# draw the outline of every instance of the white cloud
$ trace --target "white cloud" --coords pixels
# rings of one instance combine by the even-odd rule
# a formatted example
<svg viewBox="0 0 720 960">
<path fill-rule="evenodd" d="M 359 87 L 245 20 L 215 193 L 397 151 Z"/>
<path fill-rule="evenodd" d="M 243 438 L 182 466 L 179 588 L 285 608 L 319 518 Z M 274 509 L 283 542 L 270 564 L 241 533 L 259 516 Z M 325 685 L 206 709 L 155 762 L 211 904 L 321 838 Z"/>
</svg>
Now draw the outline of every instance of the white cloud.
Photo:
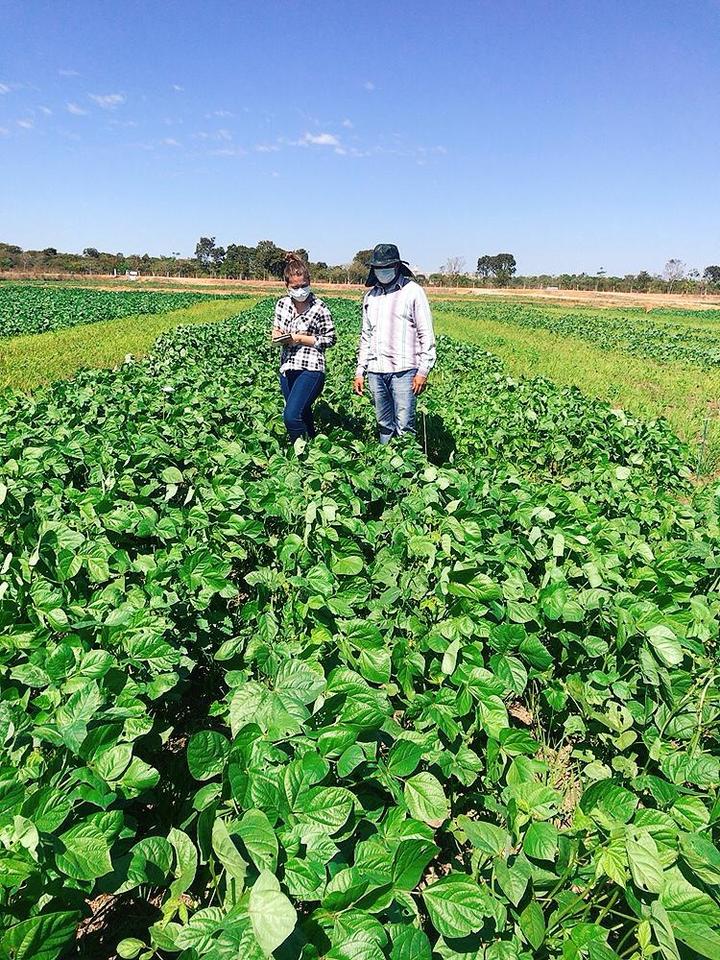
<svg viewBox="0 0 720 960">
<path fill-rule="evenodd" d="M 276 144 L 257 144 L 254 148 L 255 152 L 264 153 L 278 152 L 281 148 Z"/>
<path fill-rule="evenodd" d="M 38 108 L 43 114 L 48 116 L 52 114 L 52 110 L 46 106 L 42 106 Z"/>
<path fill-rule="evenodd" d="M 180 85 L 176 84 L 172 84 L 172 89 L 176 92 L 182 92 L 184 91 L 184 87 Z"/>
<path fill-rule="evenodd" d="M 179 147 L 181 144 L 174 138 L 168 137 L 162 139 L 161 142 L 164 146 Z"/>
<path fill-rule="evenodd" d="M 80 73 L 73 69 L 67 69 L 61 68 L 58 70 L 58 74 L 63 77 L 79 77 Z"/>
<path fill-rule="evenodd" d="M 230 118 L 235 115 L 230 111 L 222 109 L 219 109 L 206 114 L 206 118 L 210 119 L 210 118 L 214 117 L 221 118 Z"/>
<path fill-rule="evenodd" d="M 225 157 L 243 157 L 247 155 L 247 150 L 241 147 L 227 147 L 214 149 L 208 152 L 210 156 Z"/>
<path fill-rule="evenodd" d="M 103 95 L 89 94 L 89 99 L 93 100 L 95 103 L 103 109 L 112 109 L 124 103 L 126 98 L 123 94 L 117 93 Z"/>
<path fill-rule="evenodd" d="M 17 125 L 21 128 L 29 130 L 34 127 L 34 121 L 31 119 L 22 119 L 17 121 Z"/>
<path fill-rule="evenodd" d="M 67 102 L 66 107 L 67 111 L 72 114 L 77 116 L 86 115 L 88 111 L 84 109 L 77 104 L 72 102 Z"/>
<path fill-rule="evenodd" d="M 363 85 L 365 90 L 369 92 L 371 92 L 375 90 L 375 84 L 371 81 L 367 80 Z"/>
<path fill-rule="evenodd" d="M 313 134 L 309 132 L 306 132 L 299 143 L 302 145 L 313 145 L 339 147 L 341 146 L 340 142 L 335 135 L 325 132 L 318 134 Z"/>
<path fill-rule="evenodd" d="M 4 83 L 0 83 L 0 95 L 9 93 L 11 91 L 11 87 L 9 85 Z"/>
<path fill-rule="evenodd" d="M 227 128 L 222 128 L 212 132 L 202 131 L 196 132 L 193 136 L 197 139 L 208 141 L 215 141 L 228 142 L 232 140 L 232 134 Z"/>
<path fill-rule="evenodd" d="M 345 119 L 341 122 L 343 127 L 348 129 L 352 129 L 354 125 L 350 119 Z"/>
<path fill-rule="evenodd" d="M 0 127 L 0 136 L 6 136 L 10 134 L 10 130 L 4 127 Z"/>
</svg>

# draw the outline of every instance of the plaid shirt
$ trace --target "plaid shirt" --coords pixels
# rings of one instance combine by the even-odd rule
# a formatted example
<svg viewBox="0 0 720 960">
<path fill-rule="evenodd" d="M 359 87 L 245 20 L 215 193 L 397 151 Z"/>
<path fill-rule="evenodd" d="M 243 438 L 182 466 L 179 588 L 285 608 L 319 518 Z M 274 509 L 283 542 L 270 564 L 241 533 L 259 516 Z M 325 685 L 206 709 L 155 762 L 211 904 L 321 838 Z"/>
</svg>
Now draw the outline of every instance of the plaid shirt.
<svg viewBox="0 0 720 960">
<path fill-rule="evenodd" d="M 418 283 L 401 275 L 392 286 L 386 289 L 377 284 L 366 293 L 363 303 L 363 317 L 356 372 L 356 376 L 365 376 L 366 372 L 375 373 L 390 373 L 416 369 L 418 373 L 426 377 L 436 361 L 436 348 L 431 311 L 425 291 Z"/>
<path fill-rule="evenodd" d="M 274 316 L 274 326 L 284 333 L 309 334 L 315 338 L 315 346 L 291 343 L 282 347 L 280 372 L 283 373 L 287 370 L 300 370 L 325 371 L 325 361 L 324 350 L 336 344 L 336 333 L 330 310 L 321 299 L 310 293 L 310 305 L 303 314 L 298 314 L 290 296 L 281 297 L 276 304 Z"/>
</svg>

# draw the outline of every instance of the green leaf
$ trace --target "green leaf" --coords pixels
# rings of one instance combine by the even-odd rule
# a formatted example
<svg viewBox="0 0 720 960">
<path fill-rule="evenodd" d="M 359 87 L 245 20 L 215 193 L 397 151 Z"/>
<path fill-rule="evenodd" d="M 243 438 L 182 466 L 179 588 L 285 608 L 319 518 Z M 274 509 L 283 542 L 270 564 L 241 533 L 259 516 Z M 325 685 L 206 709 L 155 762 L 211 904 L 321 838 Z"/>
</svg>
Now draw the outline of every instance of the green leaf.
<svg viewBox="0 0 720 960">
<path fill-rule="evenodd" d="M 545 921 L 542 909 L 536 901 L 531 901 L 519 915 L 519 923 L 521 931 L 534 950 L 539 950 L 545 938 Z"/>
<path fill-rule="evenodd" d="M 637 834 L 636 838 L 626 837 L 626 846 L 629 868 L 634 881 L 642 890 L 654 893 L 661 893 L 665 884 L 665 879 L 656 844 L 650 834 L 643 831 Z"/>
<path fill-rule="evenodd" d="M 424 822 L 434 827 L 440 827 L 450 814 L 449 804 L 442 787 L 436 777 L 427 772 L 420 772 L 406 781 L 404 789 L 404 797 L 411 815 L 416 819 Z"/>
<path fill-rule="evenodd" d="M 245 813 L 238 826 L 237 830 L 258 870 L 265 869 L 272 872 L 276 869 L 278 854 L 278 841 L 272 826 L 267 816 L 262 810 L 252 809 Z"/>
<path fill-rule="evenodd" d="M 395 852 L 392 869 L 393 881 L 395 887 L 402 890 L 411 891 L 417 886 L 427 866 L 440 850 L 433 842 L 424 839 L 412 838 L 400 842 Z"/>
<path fill-rule="evenodd" d="M 697 952 L 700 956 L 713 960 L 720 956 L 720 906 L 709 895 L 692 887 L 684 881 L 668 880 L 660 896 L 660 903 L 665 908 L 675 937 Z"/>
<path fill-rule="evenodd" d="M 168 840 L 162 837 L 149 837 L 141 840 L 132 847 L 130 853 L 130 862 L 128 867 L 127 882 L 122 886 L 123 891 L 144 883 L 150 883 L 154 885 L 162 885 L 170 869 L 173 858 L 173 850 Z"/>
<path fill-rule="evenodd" d="M 527 856 L 537 859 L 549 861 L 554 861 L 557 853 L 559 840 L 559 833 L 556 827 L 546 822 L 534 822 L 529 826 L 523 841 L 523 848 Z"/>
<path fill-rule="evenodd" d="M 224 768 L 230 747 L 229 741 L 220 733 L 213 731 L 201 731 L 191 737 L 187 749 L 187 760 L 190 773 L 198 780 L 206 780 L 218 775 Z"/>
<path fill-rule="evenodd" d="M 180 484 L 183 480 L 183 475 L 177 467 L 169 466 L 163 470 L 161 476 L 164 482 L 168 484 Z"/>
<path fill-rule="evenodd" d="M 680 956 L 668 914 L 660 901 L 656 900 L 650 903 L 651 925 L 654 936 L 664 960 L 680 960 Z"/>
<path fill-rule="evenodd" d="M 116 948 L 117 955 L 125 960 L 134 960 L 146 946 L 144 942 L 135 938 L 126 938 L 119 942 Z"/>
<path fill-rule="evenodd" d="M 302 821 L 317 824 L 327 829 L 328 833 L 332 835 L 340 830 L 347 820 L 355 804 L 352 795 L 347 789 L 336 787 L 318 787 L 307 791 L 302 798 L 302 809 L 298 812 L 298 816 Z"/>
<path fill-rule="evenodd" d="M 189 889 L 195 878 L 197 869 L 198 857 L 196 848 L 189 836 L 176 828 L 171 828 L 168 835 L 168 839 L 175 852 L 175 878 L 170 887 L 171 896 L 177 897 Z"/>
<path fill-rule="evenodd" d="M 15 924 L 6 929 L 0 941 L 0 957 L 4 960 L 55 960 L 75 936 L 79 916 L 77 912 L 56 912 L 49 914 L 41 914 Z"/>
<path fill-rule="evenodd" d="M 332 912 L 339 912 L 345 910 L 360 899 L 367 889 L 369 884 L 369 879 L 363 875 L 362 871 L 356 867 L 349 867 L 339 871 L 328 883 L 323 897 L 322 906 Z"/>
<path fill-rule="evenodd" d="M 467 875 L 459 873 L 451 873 L 428 887 L 422 893 L 423 899 L 434 927 L 442 936 L 452 938 L 463 937 L 480 929 L 487 917 L 492 915 L 477 883 Z"/>
<path fill-rule="evenodd" d="M 93 880 L 106 874 L 113 870 L 108 843 L 104 835 L 98 827 L 91 823 L 82 823 L 62 834 L 59 839 L 64 849 L 55 856 L 56 867 L 67 876 L 77 880 Z"/>
<path fill-rule="evenodd" d="M 524 895 L 527 888 L 531 873 L 530 863 L 520 854 L 511 868 L 505 860 L 496 860 L 494 869 L 495 878 L 507 898 L 514 906 L 518 906 Z"/>
<path fill-rule="evenodd" d="M 467 838 L 475 848 L 490 856 L 501 856 L 509 845 L 510 839 L 507 831 L 487 822 L 472 820 L 464 815 L 457 817 L 458 824 Z"/>
<path fill-rule="evenodd" d="M 362 557 L 353 555 L 338 559 L 332 566 L 332 571 L 335 575 L 344 576 L 354 576 L 361 572 L 366 563 Z"/>
<path fill-rule="evenodd" d="M 697 833 L 687 834 L 680 834 L 680 846 L 683 857 L 694 872 L 707 884 L 720 886 L 720 852 L 707 836 Z"/>
<path fill-rule="evenodd" d="M 276 877 L 268 871 L 262 871 L 250 892 L 248 910 L 252 928 L 258 943 L 268 957 L 281 945 L 294 930 L 297 920 L 297 914 L 289 899 L 281 892 L 279 883 Z"/>
<path fill-rule="evenodd" d="M 647 632 L 647 636 L 653 649 L 661 663 L 668 667 L 672 667 L 677 665 L 683 660 L 683 653 L 682 648 L 676 637 L 675 633 L 668 627 L 664 625 L 657 625 L 650 628 Z"/>
<path fill-rule="evenodd" d="M 392 924 L 389 928 L 392 941 L 390 960 L 432 960 L 432 952 L 430 943 L 426 934 L 417 927 L 404 924 Z"/>
<path fill-rule="evenodd" d="M 214 821 L 212 829 L 212 846 L 213 850 L 230 877 L 237 882 L 240 891 L 244 885 L 247 869 L 247 864 L 238 851 L 223 820 L 218 818 Z"/>
<path fill-rule="evenodd" d="M 418 744 L 408 740 L 398 740 L 391 749 L 387 760 L 389 772 L 398 777 L 406 777 L 413 773 L 417 767 L 423 755 L 423 748 Z"/>
</svg>

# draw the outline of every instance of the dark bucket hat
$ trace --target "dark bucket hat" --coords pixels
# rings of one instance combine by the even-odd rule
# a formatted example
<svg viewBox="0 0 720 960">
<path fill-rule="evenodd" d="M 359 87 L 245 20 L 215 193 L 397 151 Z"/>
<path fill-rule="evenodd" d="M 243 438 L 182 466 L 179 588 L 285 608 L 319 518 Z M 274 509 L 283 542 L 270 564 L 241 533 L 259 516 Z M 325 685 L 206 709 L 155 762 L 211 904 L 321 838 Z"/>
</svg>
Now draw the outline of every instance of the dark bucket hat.
<svg viewBox="0 0 720 960">
<path fill-rule="evenodd" d="M 395 244 L 381 243 L 374 247 L 372 258 L 369 265 L 370 269 L 365 284 L 366 286 L 371 287 L 377 283 L 374 271 L 375 267 L 382 268 L 386 268 L 398 265 L 400 274 L 410 278 L 415 277 L 408 265 L 408 262 L 401 260 L 398 248 Z"/>
</svg>

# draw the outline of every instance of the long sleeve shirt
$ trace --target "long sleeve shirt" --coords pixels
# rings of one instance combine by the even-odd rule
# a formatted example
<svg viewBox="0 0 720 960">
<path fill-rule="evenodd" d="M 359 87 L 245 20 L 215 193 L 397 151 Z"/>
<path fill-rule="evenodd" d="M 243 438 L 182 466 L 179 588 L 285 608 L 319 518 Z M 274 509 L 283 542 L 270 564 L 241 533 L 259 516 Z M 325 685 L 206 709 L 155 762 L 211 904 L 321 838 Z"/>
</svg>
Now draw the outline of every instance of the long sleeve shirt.
<svg viewBox="0 0 720 960">
<path fill-rule="evenodd" d="M 282 349 L 280 370 L 281 374 L 288 370 L 300 370 L 325 371 L 325 350 L 336 344 L 336 333 L 330 310 L 321 299 L 311 294 L 311 305 L 302 313 L 298 313 L 290 296 L 281 297 L 277 302 L 274 315 L 274 326 L 283 333 L 306 334 L 313 336 L 315 340 L 314 346 L 291 343 L 284 345 Z"/>
<path fill-rule="evenodd" d="M 356 371 L 356 376 L 363 376 L 367 373 L 389 373 L 416 369 L 418 373 L 426 377 L 434 365 L 436 358 L 435 337 L 429 303 L 423 288 L 414 280 L 401 276 L 391 288 L 387 290 L 377 285 L 366 293 L 363 303 L 363 317 Z"/>
</svg>

